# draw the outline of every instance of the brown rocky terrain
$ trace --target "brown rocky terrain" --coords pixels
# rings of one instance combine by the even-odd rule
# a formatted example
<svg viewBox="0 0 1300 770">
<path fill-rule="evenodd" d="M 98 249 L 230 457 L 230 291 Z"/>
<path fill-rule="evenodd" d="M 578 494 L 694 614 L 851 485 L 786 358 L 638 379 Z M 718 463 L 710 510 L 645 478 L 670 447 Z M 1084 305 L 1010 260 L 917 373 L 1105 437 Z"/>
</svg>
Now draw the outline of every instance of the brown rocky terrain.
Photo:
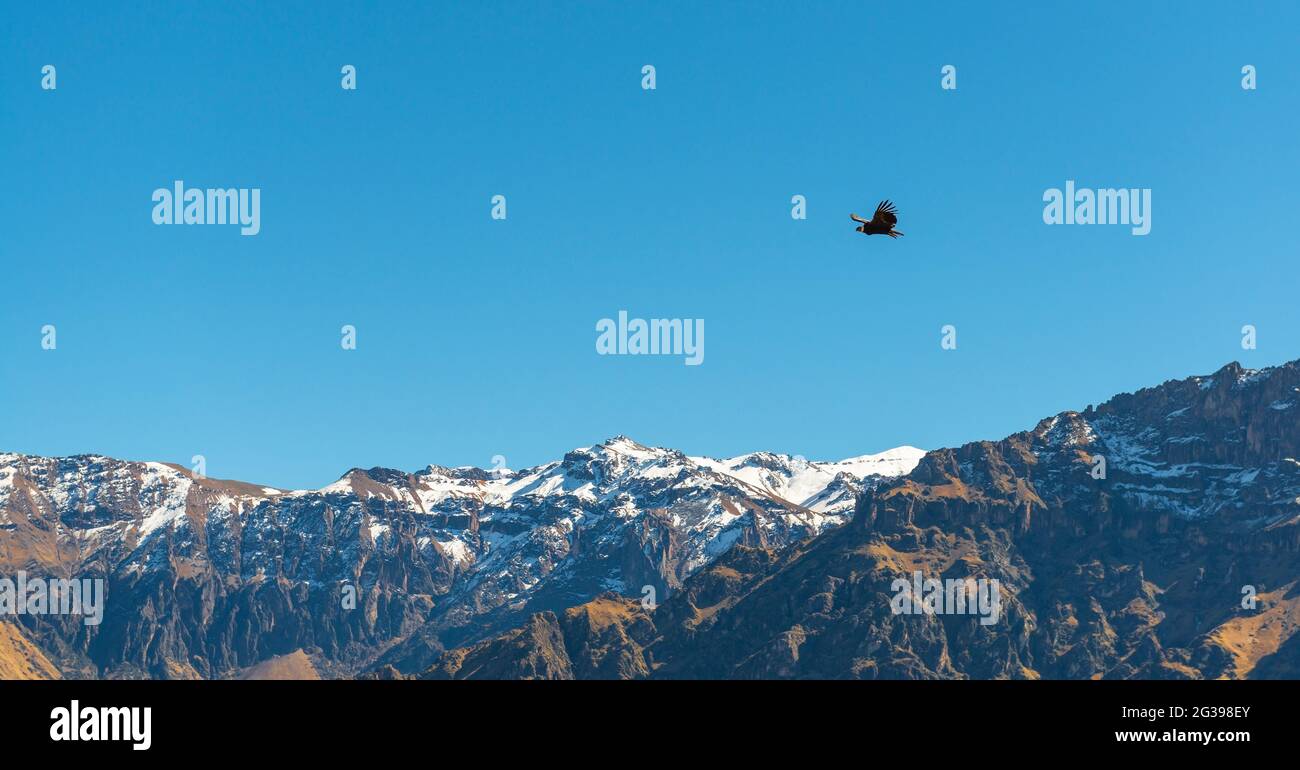
<svg viewBox="0 0 1300 770">
<path fill-rule="evenodd" d="M 34 680 L 57 679 L 61 677 L 59 670 L 54 666 L 37 646 L 28 640 L 22 630 L 17 624 L 6 621 L 0 621 L 0 680 Z"/>
<path fill-rule="evenodd" d="M 666 678 L 1291 678 L 1300 673 L 1300 402 L 1300 364 L 1254 372 L 1232 363 L 1209 377 L 1195 377 L 1119 396 L 1094 409 L 1064 413 L 1005 439 L 930 452 L 911 473 L 861 495 L 852 524 L 784 549 L 736 547 L 697 574 L 653 613 L 630 601 L 605 598 L 565 612 L 534 615 L 523 628 L 467 648 L 452 650 L 427 671 L 425 677 Z M 1002 611 L 991 625 L 970 614 L 894 614 L 895 582 L 917 571 L 928 577 L 998 579 Z"/>
<path fill-rule="evenodd" d="M 308 655 L 301 649 L 285 655 L 277 656 L 260 662 L 241 672 L 237 678 L 243 680 L 318 680 L 322 678 Z"/>
</svg>

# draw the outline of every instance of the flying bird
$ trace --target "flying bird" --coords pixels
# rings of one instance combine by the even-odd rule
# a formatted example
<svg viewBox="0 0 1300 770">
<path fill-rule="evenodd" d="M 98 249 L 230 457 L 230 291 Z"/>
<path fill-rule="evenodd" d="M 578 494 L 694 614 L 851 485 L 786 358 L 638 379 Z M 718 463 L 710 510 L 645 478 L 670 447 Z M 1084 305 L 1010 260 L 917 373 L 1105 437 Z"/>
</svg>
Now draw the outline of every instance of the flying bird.
<svg viewBox="0 0 1300 770">
<path fill-rule="evenodd" d="M 872 219 L 868 221 L 859 217 L 853 212 L 850 216 L 853 221 L 860 223 L 856 230 L 867 235 L 882 234 L 895 238 L 905 234 L 892 228 L 897 224 L 896 210 L 892 201 L 886 200 L 879 204 Z"/>
</svg>

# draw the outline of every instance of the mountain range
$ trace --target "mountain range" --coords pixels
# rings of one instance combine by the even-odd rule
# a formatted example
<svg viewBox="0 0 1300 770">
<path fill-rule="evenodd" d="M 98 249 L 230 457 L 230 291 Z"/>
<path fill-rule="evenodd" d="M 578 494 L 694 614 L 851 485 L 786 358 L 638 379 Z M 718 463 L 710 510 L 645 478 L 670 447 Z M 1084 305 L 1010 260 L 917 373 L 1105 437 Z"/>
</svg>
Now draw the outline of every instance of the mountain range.
<svg viewBox="0 0 1300 770">
<path fill-rule="evenodd" d="M 762 452 L 719 461 L 646 446 L 621 436 L 523 471 L 430 467 L 418 472 L 356 468 L 320 491 L 290 491 L 202 478 L 179 466 L 86 456 L 56 459 L 0 454 L 0 576 L 15 572 L 105 579 L 109 595 L 103 623 L 92 628 L 65 616 L 27 616 L 0 622 L 0 675 L 7 677 L 720 679 L 725 678 L 1295 678 L 1300 664 L 1300 361 L 1257 371 L 1232 363 L 1210 375 L 1175 380 L 1045 419 L 1005 438 L 924 452 L 908 447 L 829 464 Z M 992 618 L 932 607 L 924 612 L 899 612 L 898 591 L 913 580 L 995 585 L 1000 607 Z"/>
<path fill-rule="evenodd" d="M 719 461 L 646 446 L 621 436 L 527 470 L 430 467 L 415 473 L 382 468 L 353 469 L 319 491 L 291 491 L 202 477 L 181 466 L 87 455 L 59 459 L 0 453 L 0 574 L 103 579 L 107 595 L 103 623 L 89 627 L 76 617 L 23 615 L 0 632 L 0 673 L 78 677 L 218 678 L 289 670 L 348 677 L 377 664 L 418 673 L 451 645 L 474 643 L 542 611 L 561 611 L 610 591 L 657 603 L 735 543 L 778 548 L 846 523 L 861 490 L 911 470 L 924 453 L 910 446 L 833 463 L 759 452 Z"/>
</svg>

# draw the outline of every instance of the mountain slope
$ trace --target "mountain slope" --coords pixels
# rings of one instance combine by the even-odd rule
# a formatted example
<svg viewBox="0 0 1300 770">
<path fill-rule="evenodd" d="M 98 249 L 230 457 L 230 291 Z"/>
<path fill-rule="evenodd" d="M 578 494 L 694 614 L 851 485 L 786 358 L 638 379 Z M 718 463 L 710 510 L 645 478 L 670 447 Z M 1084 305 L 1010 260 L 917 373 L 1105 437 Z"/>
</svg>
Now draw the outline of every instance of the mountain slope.
<svg viewBox="0 0 1300 770">
<path fill-rule="evenodd" d="M 570 644 L 550 648 L 548 671 L 578 673 L 594 655 L 632 660 L 615 671 L 586 668 L 599 676 L 742 678 L 1153 678 L 1293 677 L 1300 673 L 1300 525 L 1300 365 L 1294 363 L 1256 372 L 1231 364 L 1209 377 L 1195 377 L 1116 397 L 1095 409 L 1064 413 L 1003 440 L 929 452 L 909 474 L 862 493 L 853 523 L 784 550 L 738 547 L 700 571 L 654 613 L 627 603 L 626 634 L 605 634 L 600 648 Z M 917 571 L 926 579 L 997 579 L 1001 604 L 995 622 L 958 612 L 894 613 L 900 578 L 906 584 Z M 448 654 L 424 675 L 439 678 L 509 671 L 509 660 L 532 651 L 489 640 Z M 562 616 L 540 616 L 530 623 L 554 626 L 562 640 L 571 636 Z M 481 662 L 473 672 L 451 664 L 460 657 Z"/>
<path fill-rule="evenodd" d="M 57 679 L 61 677 L 61 673 L 39 648 L 28 639 L 17 624 L 7 621 L 0 621 L 0 680 L 38 680 Z"/>
</svg>

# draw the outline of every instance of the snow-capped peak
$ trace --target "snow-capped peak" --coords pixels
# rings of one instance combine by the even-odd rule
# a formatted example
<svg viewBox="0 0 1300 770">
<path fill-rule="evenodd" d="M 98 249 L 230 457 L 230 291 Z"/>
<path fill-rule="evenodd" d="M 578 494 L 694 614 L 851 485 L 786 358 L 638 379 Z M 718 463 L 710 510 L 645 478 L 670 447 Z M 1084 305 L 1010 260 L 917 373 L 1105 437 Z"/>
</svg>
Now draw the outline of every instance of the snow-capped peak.
<svg viewBox="0 0 1300 770">
<path fill-rule="evenodd" d="M 738 479 L 795 504 L 819 512 L 837 512 L 850 509 L 862 483 L 873 477 L 882 478 L 900 476 L 910 472 L 919 462 L 925 451 L 909 446 L 902 446 L 875 454 L 868 454 L 837 461 L 809 461 L 802 457 L 764 452 L 751 453 L 721 460 L 705 457 L 690 457 L 695 463 Z"/>
<path fill-rule="evenodd" d="M 665 485 L 702 485 L 711 474 L 720 474 L 790 503 L 823 514 L 848 514 L 865 481 L 904 475 L 912 470 L 926 452 L 909 445 L 835 461 L 809 461 L 802 457 L 760 451 L 723 459 L 686 455 L 678 450 L 644 445 L 621 434 L 596 445 L 571 449 L 561 460 L 517 471 L 495 468 L 490 470 L 470 466 L 455 468 L 431 465 L 413 475 L 381 468 L 351 470 L 337 481 L 313 493 L 327 495 L 354 494 L 362 498 L 404 499 L 429 511 L 470 498 L 489 504 L 507 505 L 516 498 L 535 498 L 562 495 L 594 500 L 636 484 Z"/>
</svg>

